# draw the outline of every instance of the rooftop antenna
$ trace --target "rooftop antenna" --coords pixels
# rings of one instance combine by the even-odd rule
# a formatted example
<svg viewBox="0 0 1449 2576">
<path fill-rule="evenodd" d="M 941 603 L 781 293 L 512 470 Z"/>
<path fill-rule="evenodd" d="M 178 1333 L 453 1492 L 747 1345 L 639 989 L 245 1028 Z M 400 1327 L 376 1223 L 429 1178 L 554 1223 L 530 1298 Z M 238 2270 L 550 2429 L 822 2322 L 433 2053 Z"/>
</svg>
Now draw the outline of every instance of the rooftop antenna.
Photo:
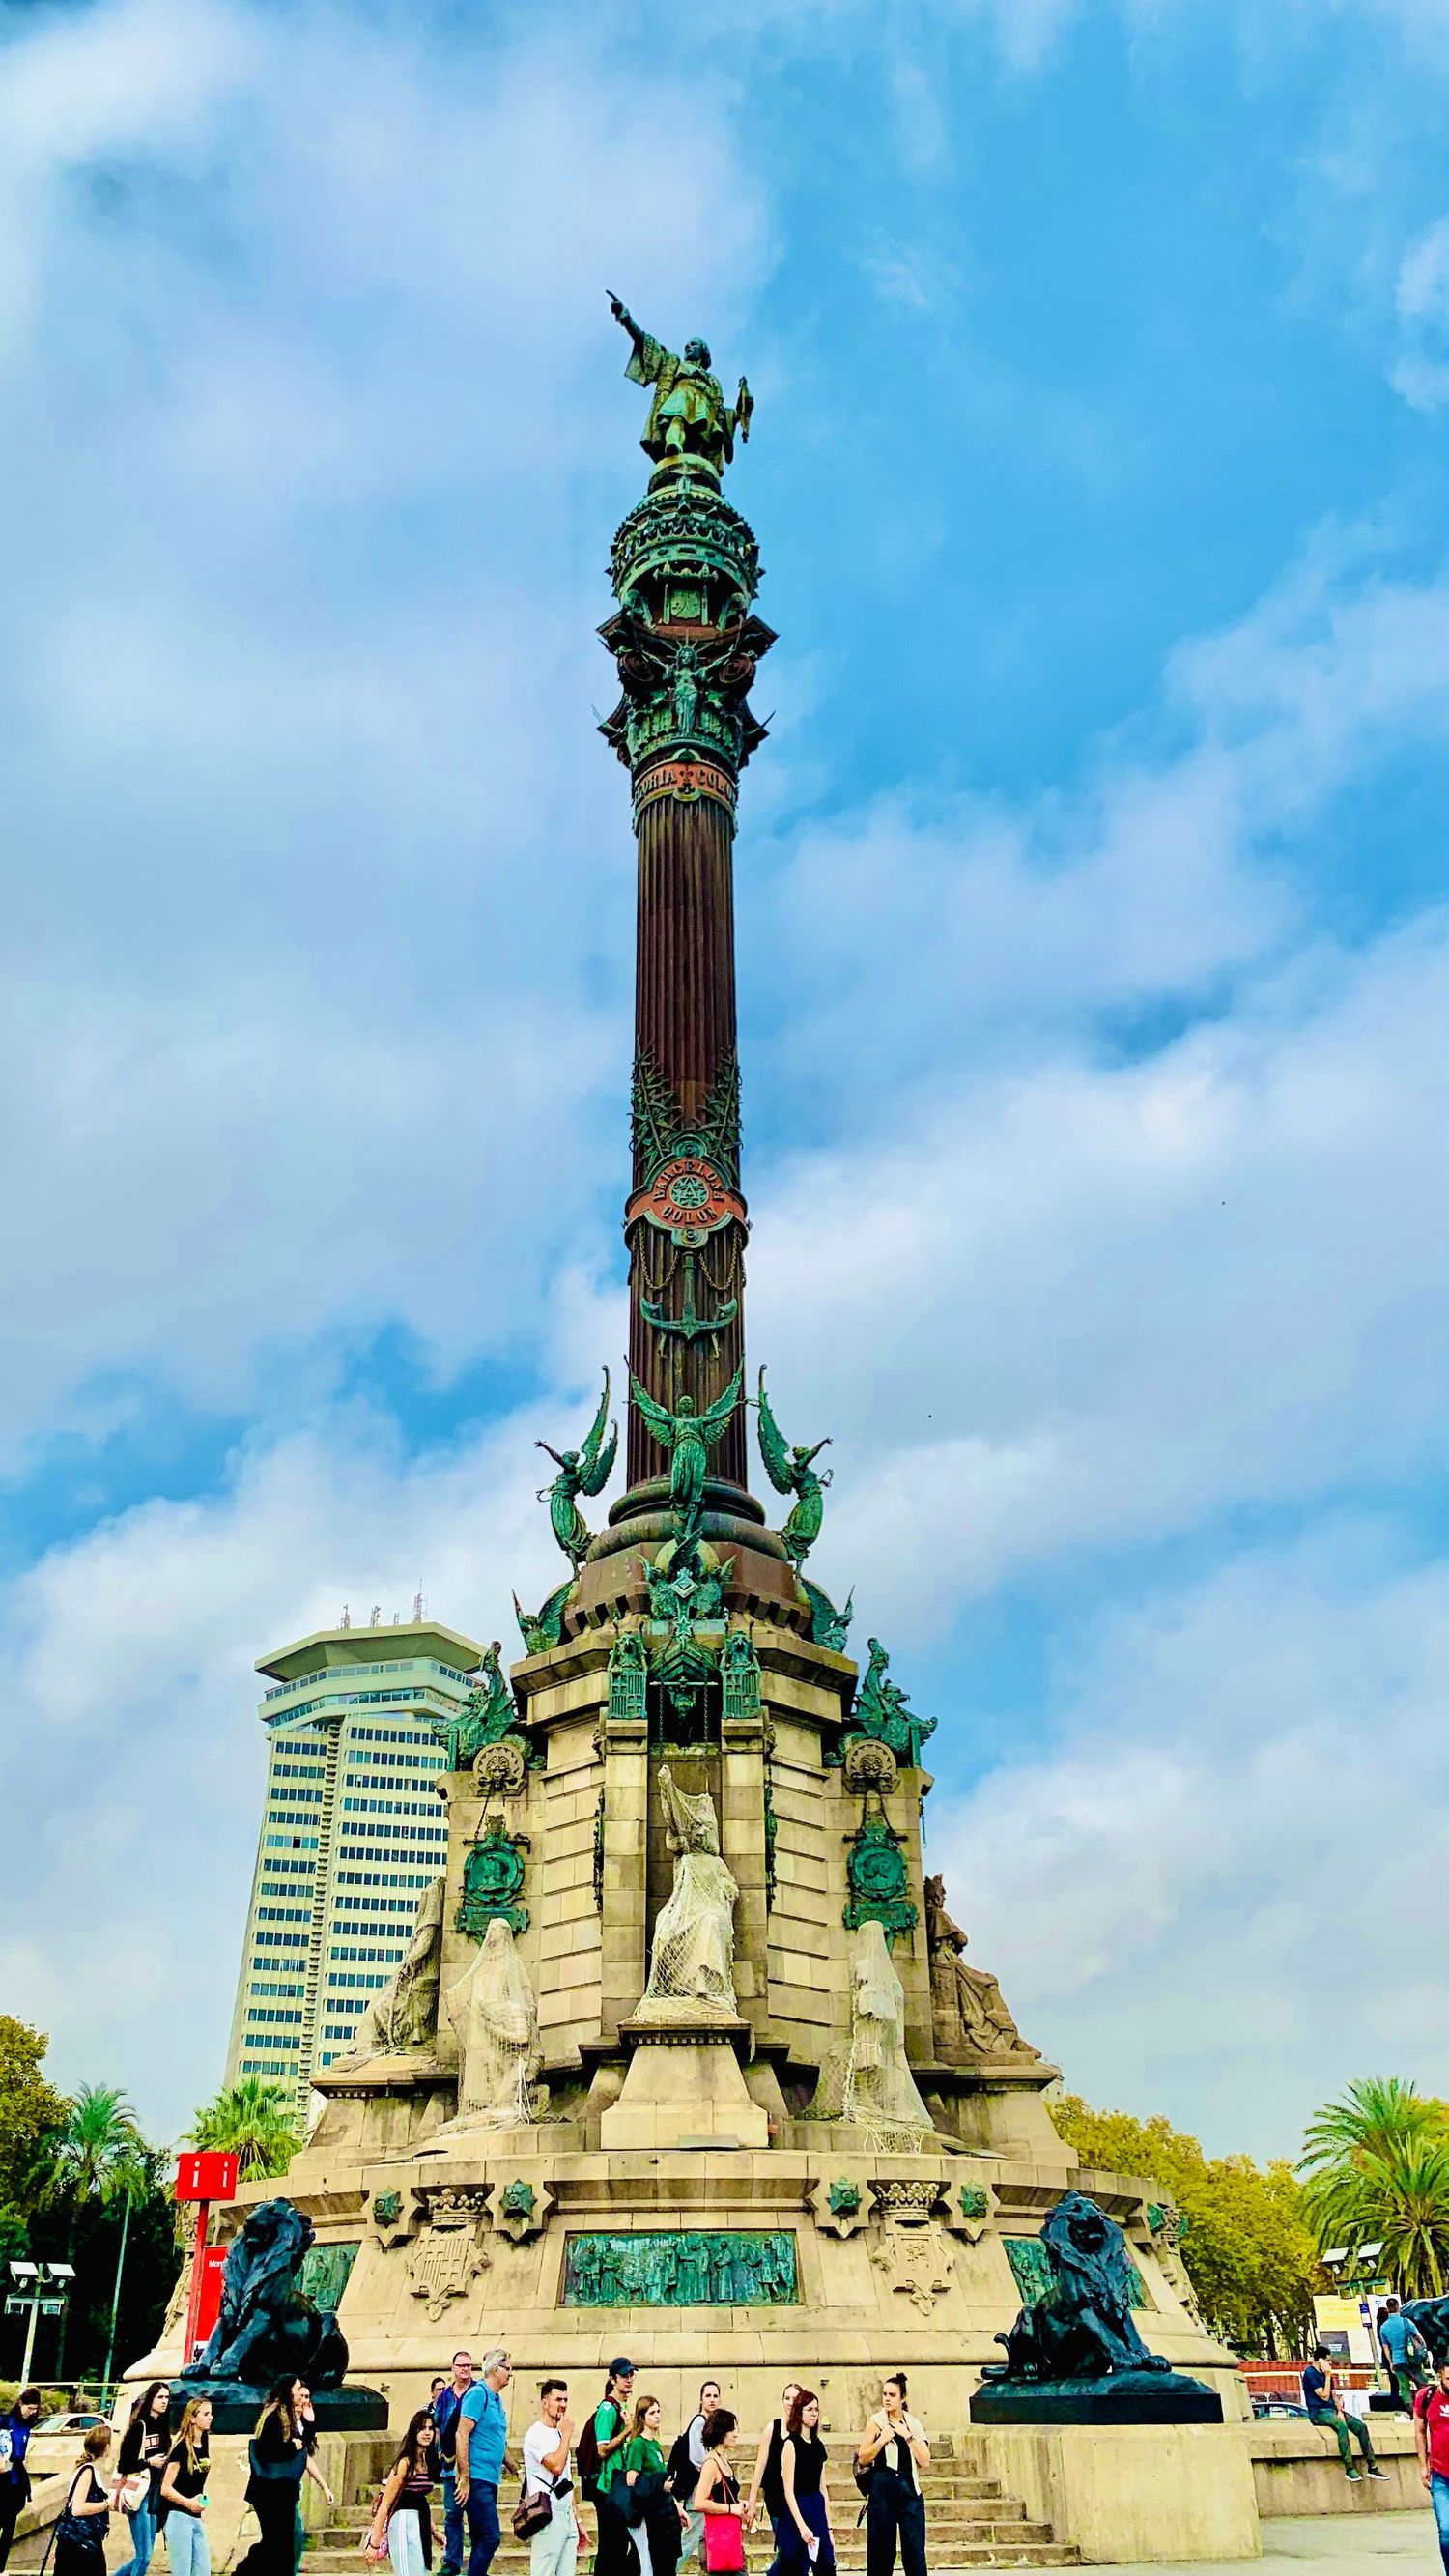
<svg viewBox="0 0 1449 2576">
<path fill-rule="evenodd" d="M 393 1615 L 392 1624 L 396 1625 L 400 1624 L 401 1618 L 401 1614 L 395 1612 Z"/>
<path fill-rule="evenodd" d="M 418 1625 L 422 1624 L 424 1617 L 424 1598 L 421 1582 L 414 1598 L 413 1609 L 413 1623 Z"/>
<path fill-rule="evenodd" d="M 375 1604 L 372 1608 L 369 1622 L 370 1626 L 375 1627 L 381 1624 L 381 1605 Z"/>
<path fill-rule="evenodd" d="M 343 1604 L 340 1625 L 342 1629 L 346 1630 L 351 1628 L 350 1606 L 347 1602 Z"/>
</svg>

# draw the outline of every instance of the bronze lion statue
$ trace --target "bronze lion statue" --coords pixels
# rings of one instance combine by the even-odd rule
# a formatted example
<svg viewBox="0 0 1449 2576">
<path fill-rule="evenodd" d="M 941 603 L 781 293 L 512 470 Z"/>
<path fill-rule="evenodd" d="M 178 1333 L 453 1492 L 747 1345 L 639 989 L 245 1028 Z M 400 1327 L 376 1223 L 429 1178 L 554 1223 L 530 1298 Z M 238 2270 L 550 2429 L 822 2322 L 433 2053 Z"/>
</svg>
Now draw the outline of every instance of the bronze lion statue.
<svg viewBox="0 0 1449 2576">
<path fill-rule="evenodd" d="M 321 2310 L 296 2287 L 296 2274 L 316 2234 L 311 2222 L 288 2201 L 279 2197 L 251 2211 L 226 2257 L 218 2322 L 202 2354 L 181 2376 L 263 2386 L 292 2371 L 315 2390 L 341 2386 L 349 2355 L 334 2312 Z"/>
<path fill-rule="evenodd" d="M 1050 2265 L 1051 2287 L 1039 2302 L 1022 2310 L 1009 2334 L 994 2338 L 1005 2347 L 1006 2361 L 984 2375 L 993 2380 L 1088 2380 L 1124 2371 L 1169 2373 L 1172 2364 L 1146 2349 L 1131 2314 L 1133 2278 L 1122 2230 L 1085 2195 L 1071 2191 L 1056 2204 L 1043 2223 L 1041 2241 Z"/>
</svg>

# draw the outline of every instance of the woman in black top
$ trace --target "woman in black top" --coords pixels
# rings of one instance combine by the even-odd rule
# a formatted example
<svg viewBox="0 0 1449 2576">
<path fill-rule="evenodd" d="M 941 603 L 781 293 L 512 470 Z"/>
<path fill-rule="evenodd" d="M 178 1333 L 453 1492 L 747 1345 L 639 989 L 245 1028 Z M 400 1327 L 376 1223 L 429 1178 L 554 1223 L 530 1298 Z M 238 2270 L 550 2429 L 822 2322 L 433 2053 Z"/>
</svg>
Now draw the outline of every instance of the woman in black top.
<svg viewBox="0 0 1449 2576">
<path fill-rule="evenodd" d="M 768 2426 L 761 2438 L 744 2514 L 744 2527 L 747 2532 L 754 2526 L 758 2501 L 763 2500 L 770 2521 L 776 2556 L 770 2574 L 774 2576 L 784 2535 L 782 2525 L 788 2517 L 780 2474 L 780 2460 L 789 2410 L 800 2393 L 800 2384 L 791 2380 L 782 2389 L 782 2411 Z"/>
<path fill-rule="evenodd" d="M 704 2517 L 704 2567 L 711 2570 L 744 2568 L 743 2536 L 744 2518 L 739 2485 L 729 2468 L 727 2454 L 738 2426 L 734 2412 L 719 2407 L 711 2413 L 703 2429 L 706 2456 L 694 2492 L 695 2509 Z"/>
<path fill-rule="evenodd" d="M 160 2522 L 165 2531 L 172 2576 L 210 2576 L 209 2544 L 204 2521 L 205 2487 L 209 2471 L 209 2435 L 213 2414 L 210 2399 L 194 2398 L 187 2402 L 176 2441 L 168 2454 L 160 2490 Z"/>
<path fill-rule="evenodd" d="M 256 2514 L 260 2536 L 237 2565 L 237 2576 L 293 2576 L 296 2551 L 295 2536 L 301 2482 L 308 2469 L 308 2453 L 302 2408 L 306 2393 L 302 2382 L 291 2373 L 273 2385 L 249 2445 L 249 2477 L 245 2498 Z"/>
<path fill-rule="evenodd" d="M 54 2576 L 104 2576 L 106 2540 L 110 2516 L 110 2492 L 96 2473 L 112 2441 L 110 2426 L 103 2424 L 92 2427 L 84 2436 L 82 2461 L 72 2481 L 55 2535 Z"/>
<path fill-rule="evenodd" d="M 833 2537 L 825 2475 L 828 2454 L 819 2432 L 820 2403 L 816 2393 L 801 2388 L 789 2408 L 781 2457 L 781 2474 L 785 2511 L 781 2519 L 778 2564 L 781 2576 L 806 2576 L 813 2563 L 815 2576 L 835 2576 Z"/>
<path fill-rule="evenodd" d="M 131 2534 L 132 2554 L 119 2576 L 147 2576 L 157 2534 L 160 2485 L 170 2444 L 169 2417 L 171 2390 L 167 2380 L 150 2382 L 133 2406 L 116 2462 L 118 2478 L 135 2479 L 144 2469 L 148 2481 L 135 2507 L 124 2507 Z"/>
</svg>

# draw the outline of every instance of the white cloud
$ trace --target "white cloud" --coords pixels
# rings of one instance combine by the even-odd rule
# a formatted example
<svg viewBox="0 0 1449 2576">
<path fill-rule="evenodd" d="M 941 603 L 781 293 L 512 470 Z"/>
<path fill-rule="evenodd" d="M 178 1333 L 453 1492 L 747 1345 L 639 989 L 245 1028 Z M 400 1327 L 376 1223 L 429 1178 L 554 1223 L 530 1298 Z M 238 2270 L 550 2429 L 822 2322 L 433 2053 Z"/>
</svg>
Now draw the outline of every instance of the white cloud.
<svg viewBox="0 0 1449 2576">
<path fill-rule="evenodd" d="M 6 1711 L 7 1931 L 0 1948 L 7 2007 L 50 2031 L 57 2079 L 125 2082 L 154 2131 L 171 2134 L 220 2078 L 260 1811 L 265 1762 L 254 1657 L 338 1618 L 345 1598 L 360 1622 L 374 1601 L 408 1615 L 420 1573 L 431 1614 L 485 1642 L 495 1633 L 517 1646 L 510 1591 L 532 1606 L 558 1581 L 560 1563 L 537 1499 L 536 1435 L 552 1436 L 592 1401 L 586 1382 L 450 1450 L 403 1461 L 384 1428 L 356 1415 L 237 1459 L 224 1492 L 186 1503 L 151 1502 L 51 1553 L 0 1591 L 0 1662 Z"/>
<path fill-rule="evenodd" d="M 1064 2064 L 1071 2085 L 1099 2103 L 1167 2112 L 1199 2130 L 1212 2149 L 1291 2154 L 1310 2111 L 1354 2076 L 1395 2072 L 1442 2089 L 1442 2031 L 1449 1992 L 1433 1933 L 1449 1850 L 1449 1763 L 1443 1749 L 1449 1563 L 1416 1563 L 1392 1524 L 1359 1517 L 1327 1524 L 1299 1544 L 1244 1552 L 1202 1579 L 1108 1612 L 1063 1655 L 1056 1694 L 1057 1740 L 1048 1751 L 1003 1758 L 968 1800 L 933 1802 L 931 1856 L 1030 2037 Z"/>
</svg>

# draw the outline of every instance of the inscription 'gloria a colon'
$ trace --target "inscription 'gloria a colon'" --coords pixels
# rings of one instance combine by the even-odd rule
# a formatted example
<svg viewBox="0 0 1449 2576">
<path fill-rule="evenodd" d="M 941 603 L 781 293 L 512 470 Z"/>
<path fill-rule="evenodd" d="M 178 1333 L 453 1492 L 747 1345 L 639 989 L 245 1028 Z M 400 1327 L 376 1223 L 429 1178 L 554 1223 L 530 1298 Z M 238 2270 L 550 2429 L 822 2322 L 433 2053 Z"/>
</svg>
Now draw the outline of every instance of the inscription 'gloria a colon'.
<svg viewBox="0 0 1449 2576">
<path fill-rule="evenodd" d="M 594 2306 L 791 2304 L 799 2300 L 795 2237 L 789 2232 L 675 2232 L 569 2235 L 566 2252 L 564 2304 Z"/>
</svg>

